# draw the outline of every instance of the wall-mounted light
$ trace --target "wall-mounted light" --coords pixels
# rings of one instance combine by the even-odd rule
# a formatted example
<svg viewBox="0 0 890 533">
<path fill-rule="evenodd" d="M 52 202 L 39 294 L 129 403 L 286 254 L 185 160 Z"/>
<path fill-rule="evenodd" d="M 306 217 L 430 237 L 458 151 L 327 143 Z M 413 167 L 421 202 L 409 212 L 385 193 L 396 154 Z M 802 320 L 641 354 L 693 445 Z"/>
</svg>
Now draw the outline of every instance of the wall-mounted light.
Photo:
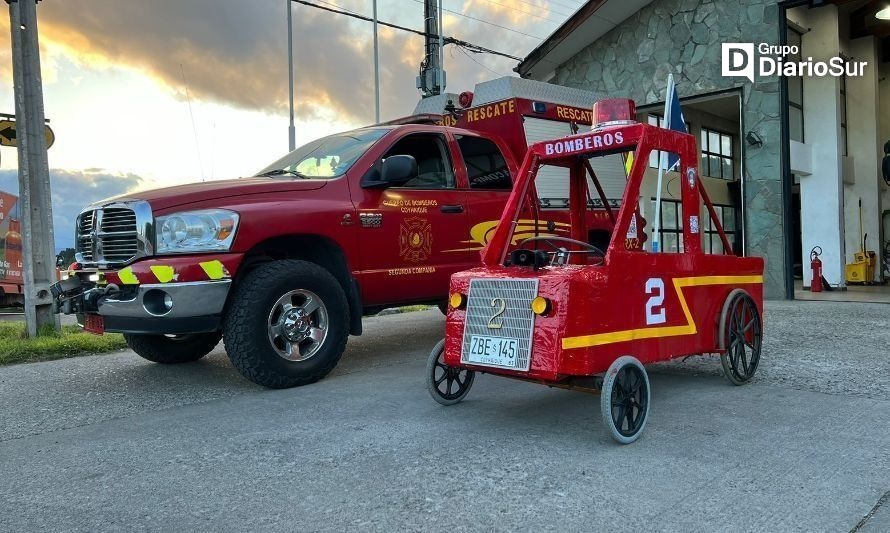
<svg viewBox="0 0 890 533">
<path fill-rule="evenodd" d="M 746 134 L 745 138 L 748 144 L 752 146 L 763 147 L 763 141 L 761 137 L 754 131 L 750 131 Z"/>
<path fill-rule="evenodd" d="M 876 18 L 882 20 L 890 20 L 890 6 L 888 6 L 883 9 L 877 12 L 875 15 Z"/>
</svg>

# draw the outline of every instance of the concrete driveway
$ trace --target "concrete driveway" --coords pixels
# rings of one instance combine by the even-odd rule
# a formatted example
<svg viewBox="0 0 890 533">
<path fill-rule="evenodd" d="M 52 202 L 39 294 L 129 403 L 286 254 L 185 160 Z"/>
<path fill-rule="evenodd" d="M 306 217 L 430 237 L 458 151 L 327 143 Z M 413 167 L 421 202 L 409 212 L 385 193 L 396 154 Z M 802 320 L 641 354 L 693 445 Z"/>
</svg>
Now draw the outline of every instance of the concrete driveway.
<svg viewBox="0 0 890 533">
<path fill-rule="evenodd" d="M 200 362 L 176 367 L 153 365 L 127 353 L 0 368 L 0 530 L 206 530 L 221 531 L 408 530 L 713 531 L 717 530 L 890 531 L 890 479 L 890 307 L 881 305 L 801 302 L 768 304 L 766 348 L 756 381 L 744 387 L 732 387 L 720 376 L 718 359 L 698 358 L 650 367 L 653 406 L 643 439 L 629 446 L 615 445 L 600 422 L 598 397 L 480 375 L 465 402 L 447 409 L 431 401 L 423 385 L 423 369 L 428 351 L 442 335 L 443 319 L 437 310 L 371 318 L 364 337 L 352 339 L 342 363 L 330 377 L 315 385 L 283 391 L 264 390 L 241 379 L 228 362 L 221 348 Z"/>
</svg>

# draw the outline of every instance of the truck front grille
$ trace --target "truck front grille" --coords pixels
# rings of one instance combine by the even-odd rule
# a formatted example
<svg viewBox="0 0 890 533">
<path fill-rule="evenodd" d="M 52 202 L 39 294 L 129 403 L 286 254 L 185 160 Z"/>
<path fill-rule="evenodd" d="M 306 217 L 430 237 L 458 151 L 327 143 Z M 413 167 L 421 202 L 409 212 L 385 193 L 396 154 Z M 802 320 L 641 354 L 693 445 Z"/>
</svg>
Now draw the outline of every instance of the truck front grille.
<svg viewBox="0 0 890 533">
<path fill-rule="evenodd" d="M 531 302 L 538 294 L 538 279 L 471 279 L 468 295 L 461 362 L 470 363 L 468 355 L 473 336 L 492 336 L 518 340 L 517 364 L 513 369 L 526 371 L 530 368 L 531 345 L 535 316 L 531 308 Z M 492 322 L 498 323 L 493 327 Z"/>
<path fill-rule="evenodd" d="M 151 211 L 146 202 L 123 202 L 104 205 L 89 209 L 81 213 L 76 224 L 76 255 L 78 262 L 88 267 L 113 267 L 126 264 L 138 258 L 151 254 L 152 226 Z"/>
</svg>

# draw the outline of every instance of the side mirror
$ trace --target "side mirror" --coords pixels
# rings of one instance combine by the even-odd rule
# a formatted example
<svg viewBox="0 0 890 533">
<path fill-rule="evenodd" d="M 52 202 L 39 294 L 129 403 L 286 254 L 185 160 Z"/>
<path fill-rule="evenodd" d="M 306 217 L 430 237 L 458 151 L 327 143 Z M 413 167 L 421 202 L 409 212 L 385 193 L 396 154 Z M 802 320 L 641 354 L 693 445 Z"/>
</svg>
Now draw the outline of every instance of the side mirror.
<svg viewBox="0 0 890 533">
<path fill-rule="evenodd" d="M 394 155 L 384 159 L 382 164 L 381 175 L 381 181 L 388 185 L 400 185 L 405 183 L 418 176 L 418 167 L 415 157 L 408 155 Z"/>
<path fill-rule="evenodd" d="M 369 168 L 361 180 L 361 186 L 364 188 L 383 188 L 405 184 L 405 183 L 418 176 L 418 168 L 416 160 L 413 156 L 407 155 L 393 155 L 386 158 Z"/>
</svg>

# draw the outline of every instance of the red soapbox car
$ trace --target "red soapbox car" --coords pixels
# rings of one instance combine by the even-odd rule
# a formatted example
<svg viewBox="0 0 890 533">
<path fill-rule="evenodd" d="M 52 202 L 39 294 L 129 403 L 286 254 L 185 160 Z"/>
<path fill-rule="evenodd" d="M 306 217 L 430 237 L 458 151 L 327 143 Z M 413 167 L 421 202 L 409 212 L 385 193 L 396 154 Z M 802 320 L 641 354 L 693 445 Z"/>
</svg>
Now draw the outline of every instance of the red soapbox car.
<svg viewBox="0 0 890 533">
<path fill-rule="evenodd" d="M 644 365 L 694 354 L 719 354 L 726 378 L 736 386 L 751 380 L 759 363 L 762 339 L 763 258 L 736 256 L 698 174 L 698 156 L 694 136 L 636 122 L 634 103 L 629 100 L 607 100 L 594 105 L 594 130 L 530 146 L 496 231 L 482 254 L 482 266 L 452 275 L 445 338 L 432 350 L 426 369 L 426 384 L 434 400 L 448 406 L 464 399 L 478 371 L 552 386 L 600 393 L 602 417 L 613 438 L 624 444 L 635 441 L 645 428 L 650 404 L 650 385 Z M 642 186 L 652 151 L 664 151 L 679 156 L 679 178 L 682 194 L 682 242 L 660 254 L 645 250 L 644 222 L 639 209 Z M 571 238 L 527 231 L 520 220 L 535 217 L 535 228 L 546 228 L 548 207 L 539 206 L 534 185 L 536 176 L 544 169 L 559 168 L 567 176 Z M 590 162 L 617 154 L 625 163 L 627 181 L 617 213 L 613 212 Z M 606 208 L 615 226 L 606 245 L 588 232 L 586 210 Z M 702 249 L 703 217 L 709 217 L 722 242 L 722 254 L 707 254 Z M 593 200 L 592 191 L 599 193 L 599 201 Z"/>
</svg>

